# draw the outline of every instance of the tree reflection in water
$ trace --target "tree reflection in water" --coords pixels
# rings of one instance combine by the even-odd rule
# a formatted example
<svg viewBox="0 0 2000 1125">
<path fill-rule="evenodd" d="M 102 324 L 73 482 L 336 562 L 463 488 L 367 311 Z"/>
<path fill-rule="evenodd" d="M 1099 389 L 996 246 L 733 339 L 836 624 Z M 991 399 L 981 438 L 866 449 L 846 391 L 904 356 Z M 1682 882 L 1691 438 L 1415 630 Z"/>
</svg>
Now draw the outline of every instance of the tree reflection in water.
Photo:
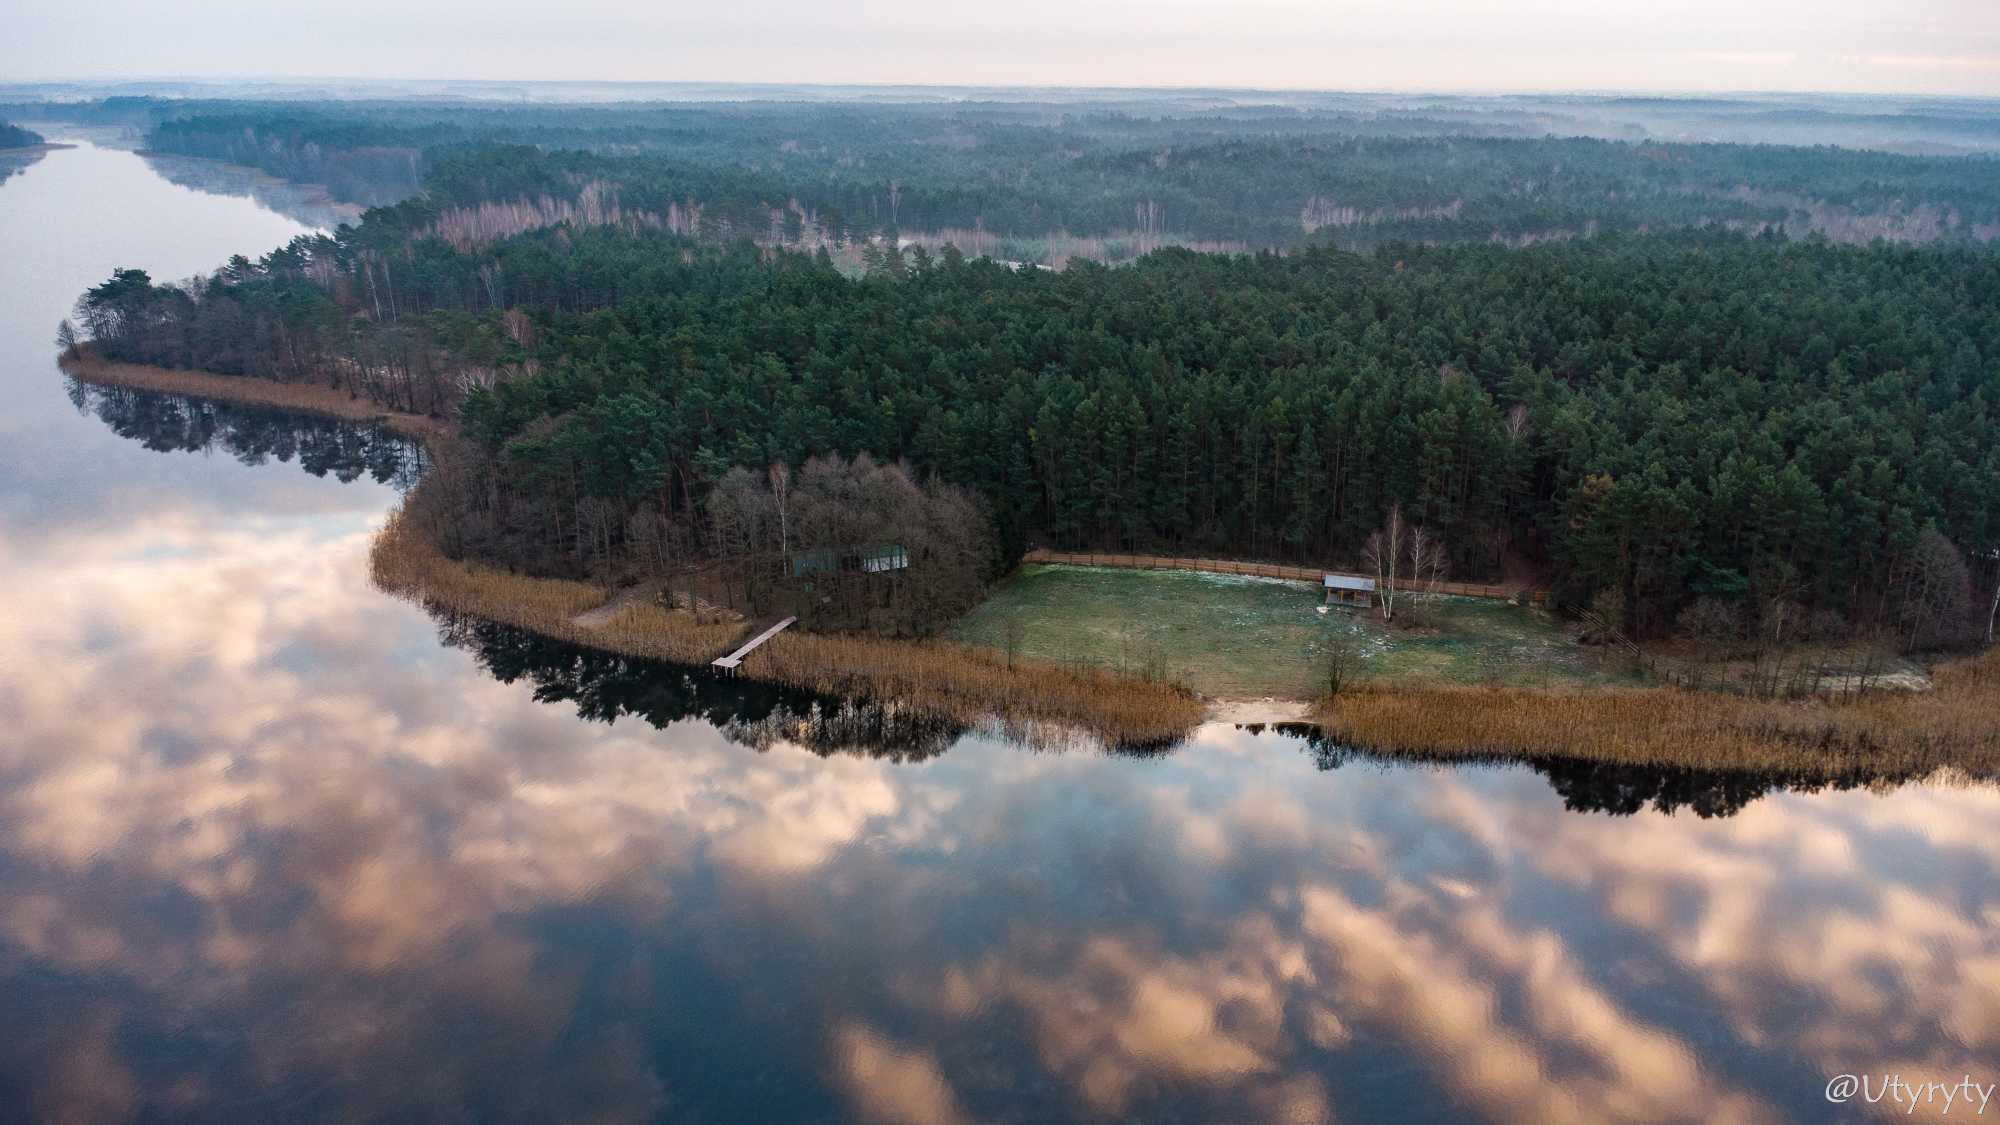
<svg viewBox="0 0 2000 1125">
<path fill-rule="evenodd" d="M 294 183 L 253 169 L 206 158 L 148 152 L 142 156 L 148 168 L 170 183 L 212 195 L 248 197 L 261 207 L 311 227 L 330 232 L 342 224 L 359 222 L 363 207 L 333 201 L 322 187 Z M 377 189 L 384 197 L 395 197 L 395 187 L 381 184 Z"/>
<path fill-rule="evenodd" d="M 1706 770 L 1679 766 L 1642 766 L 1563 757 L 1525 760 L 1502 755 L 1416 760 L 1436 767 L 1518 765 L 1542 775 L 1571 811 L 1629 816 L 1650 808 L 1669 815 L 1684 808 L 1702 819 L 1733 816 L 1764 796 L 1781 792 L 1811 793 L 1865 788 L 1883 790 L 1922 780 L 1927 774 L 1856 771 L 1832 777 L 1776 772 Z M 1321 771 L 1332 771 L 1353 763 L 1411 765 L 1414 759 L 1336 742 L 1309 723 L 1283 723 L 1272 727 L 1278 734 L 1305 742 L 1305 749 Z"/>
<path fill-rule="evenodd" d="M 946 716 L 890 701 L 831 697 L 741 677 L 719 675 L 708 668 L 623 656 L 543 637 L 512 627 L 430 606 L 444 644 L 470 652 L 481 666 L 504 684 L 527 679 L 538 702 L 574 702 L 579 717 L 608 724 L 632 715 L 659 729 L 676 721 L 697 720 L 713 725 L 733 741 L 762 750 L 787 741 L 821 756 L 844 754 L 898 762 L 919 762 L 937 757 L 970 732 L 998 735 L 1034 751 L 1088 748 L 1120 756 L 1148 757 L 1171 752 L 1177 743 L 1104 744 L 1093 738 L 1055 726 L 998 724 L 974 727 Z"/>
<path fill-rule="evenodd" d="M 526 679 L 540 702 L 574 702 L 579 717 L 607 724 L 631 715 L 657 728 L 688 719 L 710 723 L 736 742 L 762 751 L 786 741 L 822 756 L 842 754 L 899 762 L 922 762 L 939 756 L 973 729 L 959 722 L 888 701 L 843 700 L 690 667 L 605 653 L 433 608 L 444 643 L 472 653 L 480 665 L 504 684 Z M 385 429 L 284 411 L 125 388 L 101 388 L 70 379 L 70 400 L 120 434 L 156 451 L 224 451 L 246 465 L 293 461 L 313 475 L 352 481 L 362 476 L 406 490 L 425 467 L 422 447 Z M 1570 810 L 1625 816 L 1651 808 L 1667 814 L 1685 809 L 1702 818 L 1731 817 L 1770 793 L 1889 788 L 1919 780 L 1919 776 L 1855 772 L 1831 778 L 1812 775 L 1625 765 L 1569 758 L 1515 759 L 1500 755 L 1423 761 L 1332 741 L 1309 723 L 1278 723 L 1269 729 L 1300 742 L 1321 771 L 1332 771 L 1349 764 L 1522 765 L 1544 777 Z M 1141 758 L 1172 753 L 1177 744 L 1104 746 L 1066 732 L 1045 728 L 987 729 L 1035 750 L 1089 747 Z"/>
<path fill-rule="evenodd" d="M 42 160 L 46 154 L 43 149 L 0 153 L 0 185 L 10 178 L 22 172 Z"/>
<path fill-rule="evenodd" d="M 79 411 L 94 415 L 115 433 L 157 452 L 224 452 L 246 465 L 296 461 L 309 474 L 351 482 L 364 475 L 404 491 L 413 486 L 427 463 L 422 446 L 383 428 L 282 410 L 148 391 L 94 385 L 67 379 L 68 395 Z"/>
<path fill-rule="evenodd" d="M 609 724 L 629 715 L 658 728 L 692 719 L 714 725 L 733 741 L 765 751 L 781 741 L 795 744 L 822 756 L 845 754 L 902 762 L 924 761 L 942 754 L 967 731 L 963 725 L 889 704 L 833 699 L 781 686 L 717 674 L 707 669 L 628 657 L 552 640 L 508 626 L 432 608 L 444 643 L 471 653 L 482 667 L 504 684 L 527 679 L 538 702 L 574 702 L 579 717 Z"/>
<path fill-rule="evenodd" d="M 898 762 L 922 762 L 942 755 L 971 730 L 965 725 L 880 701 L 835 699 L 697 668 L 620 656 L 543 638 L 514 628 L 433 609 L 444 643 L 471 652 L 481 666 L 504 684 L 527 679 L 538 702 L 573 702 L 579 717 L 608 724 L 631 715 L 659 729 L 685 719 L 713 724 L 734 742 L 764 750 L 785 741 L 822 756 L 845 754 Z M 1857 773 L 1830 779 L 1816 776 L 1636 766 L 1574 759 L 1515 760 L 1499 756 L 1426 763 L 1333 742 L 1308 723 L 1278 723 L 1268 729 L 1300 742 L 1319 770 L 1332 771 L 1354 763 L 1381 766 L 1520 765 L 1542 776 L 1570 810 L 1629 816 L 1650 808 L 1668 814 L 1684 809 L 1704 818 L 1733 816 L 1764 796 L 1779 792 L 1809 793 L 1898 786 L 1920 778 Z M 1047 732 L 1004 731 L 1032 749 L 1049 749 L 1064 743 Z M 1120 755 L 1145 756 L 1172 753 L 1171 747 L 1098 747 Z"/>
</svg>

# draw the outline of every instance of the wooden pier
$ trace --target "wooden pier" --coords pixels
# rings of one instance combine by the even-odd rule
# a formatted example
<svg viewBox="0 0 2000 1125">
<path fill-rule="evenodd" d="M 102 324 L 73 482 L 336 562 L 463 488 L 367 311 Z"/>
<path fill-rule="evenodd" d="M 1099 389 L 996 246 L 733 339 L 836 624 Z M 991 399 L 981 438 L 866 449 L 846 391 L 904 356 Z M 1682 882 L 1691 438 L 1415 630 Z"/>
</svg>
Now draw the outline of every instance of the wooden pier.
<svg viewBox="0 0 2000 1125">
<path fill-rule="evenodd" d="M 727 671 L 733 672 L 751 652 L 780 632 L 795 623 L 797 617 L 787 617 L 752 638 L 728 655 L 712 661 L 714 667 Z"/>
</svg>

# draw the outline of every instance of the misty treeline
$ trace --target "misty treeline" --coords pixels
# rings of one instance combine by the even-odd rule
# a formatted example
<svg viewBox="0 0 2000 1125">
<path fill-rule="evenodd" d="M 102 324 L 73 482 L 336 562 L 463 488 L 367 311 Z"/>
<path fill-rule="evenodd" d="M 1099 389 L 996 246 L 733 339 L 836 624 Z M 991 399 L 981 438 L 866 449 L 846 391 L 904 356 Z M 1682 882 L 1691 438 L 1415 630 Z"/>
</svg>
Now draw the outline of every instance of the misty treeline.
<svg viewBox="0 0 2000 1125">
<path fill-rule="evenodd" d="M 1545 105 L 1532 112 L 1438 104 L 1407 111 L 1337 101 L 1315 108 L 1227 107 L 1137 98 L 1105 104 L 764 102 L 476 107 L 435 102 L 145 103 L 124 108 L 147 122 L 152 150 L 218 158 L 329 187 L 336 198 L 373 205 L 419 196 L 429 219 L 450 224 L 483 207 L 552 214 L 594 192 L 623 215 L 705 235 L 813 248 L 896 236 L 998 257 L 1058 264 L 1072 256 L 1121 261 L 1162 245 L 1255 250 L 1317 243 L 1359 249 L 1390 241 L 1519 241 L 1719 223 L 1854 241 L 1988 240 L 2000 233 L 2000 177 L 1991 156 L 1925 157 L 1828 147 L 1611 140 L 1568 134 L 1606 128 L 1586 105 Z M 1975 142 L 2000 140 L 1992 119 L 1912 120 L 1917 134 L 1949 124 Z M 1797 132 L 1838 119 L 1821 114 L 1790 122 Z M 1673 121 L 1633 110 L 1665 131 Z M 1749 121 L 1759 108 L 1745 103 L 1735 115 Z"/>
<path fill-rule="evenodd" d="M 378 122 L 352 122 L 320 117 L 296 117 L 281 112 L 245 120 L 235 117 L 165 120 L 146 135 L 150 151 L 217 159 L 251 167 L 298 182 L 324 185 L 334 199 L 368 205 L 389 204 L 414 194 L 421 188 L 426 148 L 450 140 L 454 132 L 442 124 L 388 126 Z"/>
<path fill-rule="evenodd" d="M 864 277 L 846 276 L 826 255 L 707 243 L 650 226 L 549 227 L 463 249 L 371 221 L 177 288 L 121 273 L 85 296 L 78 312 L 112 357 L 385 385 L 393 402 L 458 413 L 487 488 L 504 486 L 532 516 L 470 547 L 497 561 L 555 571 L 630 565 L 651 543 L 631 522 L 642 509 L 688 526 L 731 470 L 869 453 L 973 490 L 989 506 L 1004 559 L 1032 544 L 1224 554 L 1354 567 L 1393 507 L 1447 546 L 1452 577 L 1476 581 L 1526 569 L 1550 576 L 1558 604 L 1596 606 L 1633 637 L 1664 634 L 1699 602 L 1709 629 L 1754 633 L 1776 612 L 1787 629 L 1881 628 L 1923 646 L 1972 628 L 1968 585 L 1990 583 L 2000 532 L 2000 257 L 1967 248 L 1850 247 L 1712 232 L 1509 247 L 1482 245 L 1232 257 L 1163 250 L 1127 268 L 1012 269 L 991 261 L 887 251 Z"/>
</svg>

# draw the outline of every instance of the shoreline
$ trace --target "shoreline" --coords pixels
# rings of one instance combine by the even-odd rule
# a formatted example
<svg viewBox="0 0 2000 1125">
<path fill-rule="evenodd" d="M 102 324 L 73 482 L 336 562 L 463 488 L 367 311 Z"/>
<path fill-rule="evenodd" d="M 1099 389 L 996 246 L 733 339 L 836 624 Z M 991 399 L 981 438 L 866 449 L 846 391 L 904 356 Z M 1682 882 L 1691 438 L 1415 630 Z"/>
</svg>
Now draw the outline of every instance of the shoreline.
<svg viewBox="0 0 2000 1125">
<path fill-rule="evenodd" d="M 1328 738 L 1378 755 L 1413 762 L 1574 762 L 1836 781 L 1923 777 L 1947 769 L 1975 779 L 2000 777 L 2000 650 L 1940 665 L 1935 691 L 1879 693 L 1848 701 L 1760 698 L 1672 687 L 1569 690 L 1458 686 L 1421 683 L 1367 685 L 1321 699 L 1203 698 L 1184 688 L 1127 677 L 1101 669 L 1019 662 L 1015 672 L 996 651 L 957 643 L 787 632 L 773 638 L 748 658 L 739 673 L 748 678 L 833 696 L 872 698 L 967 723 L 1044 724 L 1083 730 L 1114 743 L 1169 745 L 1206 723 L 1313 726 Z M 753 632 L 752 622 L 702 623 L 691 614 L 583 582 L 524 576 L 445 557 L 399 508 L 378 536 L 371 555 L 377 586 L 390 593 L 603 652 L 702 666 Z M 976 683 L 958 676 L 970 664 Z"/>
<path fill-rule="evenodd" d="M 89 344 L 83 344 L 74 355 L 58 356 L 57 365 L 68 375 L 91 385 L 185 395 L 252 406 L 261 406 L 307 413 L 349 422 L 380 425 L 413 440 L 422 441 L 451 429 L 449 421 L 387 409 L 378 403 L 318 383 L 289 383 L 256 376 L 229 376 L 200 371 L 173 369 L 109 360 L 97 356 Z"/>
<path fill-rule="evenodd" d="M 873 695 L 970 724 L 991 720 L 1017 725 L 1049 724 L 1081 729 L 1113 743 L 1154 744 L 1179 740 L 1209 718 L 1206 702 L 1183 687 L 1125 677 L 1104 670 L 1020 662 L 1013 668 L 992 651 L 948 642 L 787 633 L 758 649 L 738 673 L 750 678 L 834 696 Z M 710 623 L 590 583 L 522 575 L 445 557 L 398 508 L 370 548 L 373 578 L 384 592 L 529 631 L 539 636 L 619 655 L 700 667 L 730 648 L 747 633 L 747 625 Z M 420 443 L 452 430 L 444 420 L 383 409 L 379 404 L 320 385 L 106 361 L 85 346 L 57 363 L 68 375 L 91 384 L 183 395 L 301 412 L 364 424 L 379 424 Z"/>
<path fill-rule="evenodd" d="M 785 633 L 746 660 L 740 675 L 833 696 L 871 696 L 965 723 L 1044 724 L 1081 729 L 1111 742 L 1166 745 L 1206 722 L 1257 724 L 1304 722 L 1358 748 L 1415 761 L 1570 760 L 1753 773 L 1779 771 L 1831 780 L 1872 773 L 1919 774 L 1950 767 L 1989 777 L 2000 771 L 2000 650 L 1942 665 L 1933 691 L 1884 693 L 1850 701 L 1774 700 L 1672 687 L 1588 690 L 1372 684 L 1318 699 L 1208 699 L 1177 685 L 1134 679 L 1101 669 L 1018 661 L 1012 669 L 995 650 L 951 642 Z M 374 580 L 385 592 L 604 652 L 701 667 L 749 633 L 748 622 L 710 622 L 590 583 L 528 576 L 446 557 L 409 519 L 407 502 L 391 515 L 370 551 Z M 58 366 L 79 381 L 291 410 L 387 428 L 419 442 L 451 431 L 445 420 L 393 411 L 323 385 L 160 368 L 99 359 L 85 347 L 78 355 L 60 357 Z"/>
<path fill-rule="evenodd" d="M 365 204 L 336 199 L 328 185 L 313 181 L 295 180 L 269 172 L 254 165 L 241 164 L 226 159 L 140 147 L 128 150 L 143 158 L 202 162 L 240 171 L 262 186 L 296 189 L 306 203 L 328 208 L 344 223 L 358 223 L 368 208 Z"/>
<path fill-rule="evenodd" d="M 762 644 L 737 670 L 738 676 L 839 698 L 864 697 L 973 726 L 996 724 L 1008 730 L 1068 729 L 1095 736 L 1108 746 L 1159 747 L 1179 742 L 1208 719 L 1207 702 L 1182 686 L 1125 677 L 1100 669 L 1007 660 L 999 652 L 952 642 L 787 631 Z M 752 621 L 716 622 L 581 581 L 527 576 L 446 556 L 420 526 L 407 499 L 378 532 L 370 552 L 372 578 L 380 590 L 423 605 L 493 621 L 551 639 L 614 654 L 702 669 L 754 631 Z"/>
<path fill-rule="evenodd" d="M 2000 648 L 1938 666 L 1932 690 L 1882 692 L 1851 700 L 1758 698 L 1731 693 L 1662 687 L 1567 692 L 1521 688 L 1414 685 L 1398 688 L 1364 686 L 1313 702 L 1307 718 L 1330 738 L 1378 753 L 1439 762 L 1499 758 L 1525 762 L 1564 759 L 1637 766 L 1668 766 L 1747 773 L 1779 773 L 1833 780 L 1873 776 L 1922 776 L 1948 767 L 1990 779 L 2000 774 Z"/>
</svg>

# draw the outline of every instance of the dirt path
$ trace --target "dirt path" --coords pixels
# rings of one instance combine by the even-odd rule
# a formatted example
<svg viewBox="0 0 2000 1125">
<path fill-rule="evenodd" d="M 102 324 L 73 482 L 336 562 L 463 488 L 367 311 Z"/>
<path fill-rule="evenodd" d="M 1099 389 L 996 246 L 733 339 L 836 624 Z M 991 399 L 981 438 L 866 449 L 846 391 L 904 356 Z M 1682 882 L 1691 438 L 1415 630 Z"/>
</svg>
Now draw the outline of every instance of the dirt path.
<svg viewBox="0 0 2000 1125">
<path fill-rule="evenodd" d="M 599 629 L 611 622 L 620 612 L 629 606 L 649 600 L 658 593 L 657 584 L 645 583 L 636 586 L 628 587 L 618 592 L 602 605 L 579 614 L 571 619 L 571 624 L 584 629 Z"/>
<path fill-rule="evenodd" d="M 1310 702 L 1275 698 L 1254 699 L 1217 700 L 1208 705 L 1207 721 L 1242 725 L 1253 725 L 1309 721 Z"/>
</svg>

